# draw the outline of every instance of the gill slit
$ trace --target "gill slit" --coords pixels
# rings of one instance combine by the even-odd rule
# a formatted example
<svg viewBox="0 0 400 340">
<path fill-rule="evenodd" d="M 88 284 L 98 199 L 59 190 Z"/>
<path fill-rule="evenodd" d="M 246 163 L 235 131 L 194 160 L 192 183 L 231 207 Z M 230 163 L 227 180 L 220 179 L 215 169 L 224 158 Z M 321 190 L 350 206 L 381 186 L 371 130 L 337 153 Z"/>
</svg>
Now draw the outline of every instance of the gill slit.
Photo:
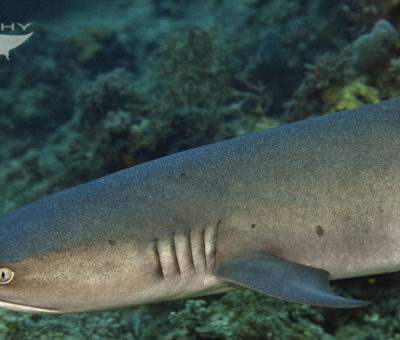
<svg viewBox="0 0 400 340">
<path fill-rule="evenodd" d="M 182 276 L 182 272 L 179 261 L 177 252 L 176 241 L 176 234 L 177 233 L 173 232 L 172 241 L 172 250 L 175 262 L 179 275 L 180 276 Z"/>
<path fill-rule="evenodd" d="M 157 262 L 157 271 L 163 280 L 179 275 L 179 277 L 195 274 L 213 275 L 216 267 L 217 245 L 219 231 L 222 220 L 219 220 L 216 224 L 204 224 L 200 229 L 193 229 L 189 228 L 181 233 L 174 232 L 164 239 L 154 238 L 154 251 Z"/>
<path fill-rule="evenodd" d="M 215 234 L 213 238 L 213 243 L 214 247 L 213 252 L 213 259 L 212 268 L 209 269 L 213 272 L 214 272 L 216 267 L 217 249 L 218 249 L 217 245 L 218 241 L 218 235 L 221 223 L 222 223 L 222 219 L 221 219 L 217 222 L 215 230 Z"/>
<path fill-rule="evenodd" d="M 161 275 L 162 279 L 165 280 L 165 278 L 162 265 L 159 249 L 159 240 L 156 238 L 155 237 L 154 244 L 154 248 L 158 264 L 157 265 L 158 271 Z"/>
<path fill-rule="evenodd" d="M 189 229 L 189 233 L 188 242 L 190 257 L 190 263 L 194 271 L 194 273 L 196 273 L 196 269 L 195 264 L 193 251 L 192 240 L 192 231 L 193 230 Z"/>
<path fill-rule="evenodd" d="M 205 224 L 203 229 L 201 231 L 201 236 L 202 248 L 201 248 L 203 252 L 202 255 L 202 260 L 204 261 L 205 271 L 206 273 L 208 268 L 207 263 L 207 258 L 206 241 L 206 231 L 207 225 Z"/>
</svg>

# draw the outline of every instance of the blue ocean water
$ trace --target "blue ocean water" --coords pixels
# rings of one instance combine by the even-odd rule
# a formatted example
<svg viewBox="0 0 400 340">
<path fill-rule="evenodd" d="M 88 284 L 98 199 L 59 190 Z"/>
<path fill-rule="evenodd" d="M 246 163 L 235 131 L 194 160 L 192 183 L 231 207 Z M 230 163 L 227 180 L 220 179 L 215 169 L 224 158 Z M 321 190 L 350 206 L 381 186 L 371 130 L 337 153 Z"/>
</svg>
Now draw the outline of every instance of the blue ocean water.
<svg viewBox="0 0 400 340">
<path fill-rule="evenodd" d="M 394 0 L 342 0 L 338 1 L 286 0 L 217 0 L 193 1 L 177 0 L 57 1 L 1 1 L 0 16 L 0 213 L 3 214 L 46 195 L 137 164 L 182 150 L 310 117 L 381 101 L 400 95 L 400 78 L 399 3 Z M 372 307 L 344 312 L 291 304 L 244 291 L 211 297 L 78 315 L 48 316 L 27 315 L 1 310 L 0 339 L 293 339 L 395 339 L 400 337 L 398 303 L 398 274 L 341 281 L 335 287 L 339 292 L 374 301 Z"/>
</svg>

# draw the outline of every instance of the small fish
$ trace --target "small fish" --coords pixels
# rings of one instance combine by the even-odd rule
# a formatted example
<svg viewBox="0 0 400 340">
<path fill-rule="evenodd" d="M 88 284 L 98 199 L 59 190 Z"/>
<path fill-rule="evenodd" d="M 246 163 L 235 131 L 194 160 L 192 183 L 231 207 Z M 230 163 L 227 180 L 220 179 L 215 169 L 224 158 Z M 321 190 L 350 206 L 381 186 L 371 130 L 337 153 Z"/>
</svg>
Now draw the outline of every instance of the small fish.
<svg viewBox="0 0 400 340">
<path fill-rule="evenodd" d="M 367 302 L 340 297 L 330 290 L 329 280 L 396 271 L 400 269 L 400 97 L 379 103 L 286 125 L 182 152 L 145 163 L 51 195 L 0 217 L 0 307 L 30 313 L 67 313 L 106 309 L 219 293 L 240 288 L 246 288 L 290 301 L 320 306 L 346 308 L 364 306 Z"/>
</svg>

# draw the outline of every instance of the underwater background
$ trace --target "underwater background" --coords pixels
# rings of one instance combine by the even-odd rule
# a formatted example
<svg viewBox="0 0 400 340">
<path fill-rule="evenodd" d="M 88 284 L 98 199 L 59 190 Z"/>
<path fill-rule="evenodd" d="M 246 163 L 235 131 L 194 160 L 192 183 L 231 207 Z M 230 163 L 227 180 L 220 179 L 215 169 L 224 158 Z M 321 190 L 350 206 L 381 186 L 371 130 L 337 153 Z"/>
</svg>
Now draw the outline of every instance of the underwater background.
<svg viewBox="0 0 400 340">
<path fill-rule="evenodd" d="M 174 152 L 314 116 L 376 102 L 400 95 L 400 0 L 172 0 L 22 1 L 0 0 L 0 34 L 10 33 L 10 23 L 15 23 L 15 33 L 23 33 L 18 23 L 31 24 L 24 33 L 34 31 L 33 36 L 19 47 L 10 51 L 10 61 L 0 55 L 0 215 L 48 194 Z M 55 316 L 21 314 L 0 309 L 0 339 L 345 339 L 400 339 L 400 275 L 395 273 L 333 282 L 333 288 L 341 295 L 373 302 L 369 307 L 351 310 L 334 310 L 289 303 L 248 291 L 237 291 L 209 297 L 155 304 L 109 311 Z"/>
</svg>

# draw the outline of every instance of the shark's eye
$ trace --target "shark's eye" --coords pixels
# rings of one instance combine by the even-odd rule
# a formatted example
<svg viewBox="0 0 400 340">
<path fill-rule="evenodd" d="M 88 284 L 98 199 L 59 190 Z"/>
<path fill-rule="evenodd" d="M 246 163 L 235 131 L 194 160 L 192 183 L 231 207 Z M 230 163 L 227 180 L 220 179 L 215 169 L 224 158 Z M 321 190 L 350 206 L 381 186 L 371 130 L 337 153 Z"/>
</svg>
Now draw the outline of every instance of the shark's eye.
<svg viewBox="0 0 400 340">
<path fill-rule="evenodd" d="M 7 268 L 0 268 L 0 284 L 7 284 L 12 281 L 14 277 L 14 273 L 11 269 Z"/>
</svg>

